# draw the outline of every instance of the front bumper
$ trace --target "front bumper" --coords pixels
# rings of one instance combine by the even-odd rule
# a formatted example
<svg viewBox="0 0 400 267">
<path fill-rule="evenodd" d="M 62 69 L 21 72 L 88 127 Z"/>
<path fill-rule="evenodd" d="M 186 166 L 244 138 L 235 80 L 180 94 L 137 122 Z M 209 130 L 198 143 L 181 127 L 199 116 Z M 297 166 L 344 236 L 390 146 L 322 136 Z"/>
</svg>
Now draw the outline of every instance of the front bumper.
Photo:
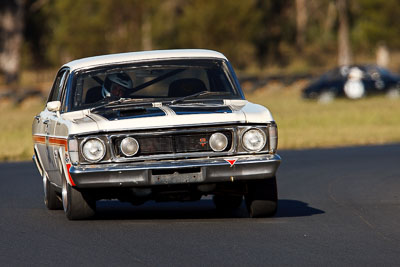
<svg viewBox="0 0 400 267">
<path fill-rule="evenodd" d="M 190 159 L 148 162 L 132 163 L 105 164 L 72 166 L 69 171 L 77 188 L 128 187 L 146 187 L 155 185 L 178 184 L 227 182 L 230 181 L 264 179 L 275 176 L 277 170 L 280 164 L 281 159 L 279 155 L 262 154 L 264 155 L 258 155 L 217 158 Z M 227 160 L 236 160 L 232 166 Z"/>
</svg>

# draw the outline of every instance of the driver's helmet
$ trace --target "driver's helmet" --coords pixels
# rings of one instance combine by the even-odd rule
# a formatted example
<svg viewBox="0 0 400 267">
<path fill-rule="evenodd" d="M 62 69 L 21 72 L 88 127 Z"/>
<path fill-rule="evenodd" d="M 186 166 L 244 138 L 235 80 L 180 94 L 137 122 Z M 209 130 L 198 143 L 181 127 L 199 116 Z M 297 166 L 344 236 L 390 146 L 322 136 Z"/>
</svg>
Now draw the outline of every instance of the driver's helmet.
<svg viewBox="0 0 400 267">
<path fill-rule="evenodd" d="M 117 85 L 121 87 L 126 91 L 127 89 L 131 89 L 133 87 L 133 83 L 130 77 L 126 73 L 120 72 L 122 73 L 116 73 L 107 75 L 105 79 L 104 83 L 102 87 L 102 95 L 104 98 L 112 96 L 112 90 L 114 85 Z"/>
</svg>

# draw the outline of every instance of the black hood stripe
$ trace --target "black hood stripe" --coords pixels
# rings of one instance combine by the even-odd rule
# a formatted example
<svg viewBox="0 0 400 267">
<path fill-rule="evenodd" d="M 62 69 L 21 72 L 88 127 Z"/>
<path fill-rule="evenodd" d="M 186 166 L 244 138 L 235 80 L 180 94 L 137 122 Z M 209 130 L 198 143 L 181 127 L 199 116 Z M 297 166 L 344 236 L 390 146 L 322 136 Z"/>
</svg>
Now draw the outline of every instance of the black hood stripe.
<svg viewBox="0 0 400 267">
<path fill-rule="evenodd" d="M 137 108 L 124 110 L 117 110 L 119 109 L 111 110 L 105 110 L 105 111 L 101 113 L 96 113 L 111 121 L 112 120 L 132 119 L 137 118 L 155 117 L 160 116 L 165 116 L 167 115 L 164 111 L 157 107 L 152 107 L 142 108 L 141 107 Z"/>
<path fill-rule="evenodd" d="M 203 114 L 222 113 L 232 113 L 232 110 L 227 106 L 170 106 L 171 109 L 178 115 L 199 114 Z"/>
<path fill-rule="evenodd" d="M 95 113 L 105 118 L 110 121 L 114 120 L 118 120 L 140 118 L 152 117 L 165 116 L 184 115 L 201 114 L 210 114 L 233 113 L 232 109 L 228 106 L 222 106 L 180 106 L 146 107 L 138 107 L 126 109 L 107 109 L 101 112 L 97 112 Z"/>
</svg>

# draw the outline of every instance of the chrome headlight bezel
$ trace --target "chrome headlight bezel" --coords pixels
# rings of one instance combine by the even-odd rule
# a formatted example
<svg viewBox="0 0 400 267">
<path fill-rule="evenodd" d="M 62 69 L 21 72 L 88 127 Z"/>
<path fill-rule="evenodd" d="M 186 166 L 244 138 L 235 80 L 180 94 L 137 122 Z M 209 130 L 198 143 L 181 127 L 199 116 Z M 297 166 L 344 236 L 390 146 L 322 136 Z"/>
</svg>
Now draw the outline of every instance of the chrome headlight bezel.
<svg viewBox="0 0 400 267">
<path fill-rule="evenodd" d="M 229 143 L 228 137 L 224 134 L 219 132 L 216 132 L 211 135 L 209 139 L 209 144 L 212 150 L 216 152 L 220 152 L 225 150 L 227 147 Z M 213 143 L 216 141 L 222 141 L 224 144 L 222 148 L 217 148 L 215 144 Z M 217 138 L 220 140 L 213 140 Z"/>
<path fill-rule="evenodd" d="M 244 149 L 248 152 L 259 152 L 265 149 L 267 145 L 267 137 L 265 133 L 262 129 L 256 127 L 252 127 L 243 132 L 243 133 L 241 137 L 241 141 L 243 149 Z M 262 140 L 261 145 L 260 145 L 256 147 L 252 148 L 247 145 L 246 146 L 247 141 L 246 138 L 251 138 L 249 137 L 245 137 L 252 133 L 256 133 Z"/>
<path fill-rule="evenodd" d="M 132 157 L 138 153 L 140 147 L 138 142 L 135 138 L 128 136 L 124 138 L 120 141 L 119 148 L 122 154 L 127 157 Z M 134 153 L 129 153 L 125 151 L 124 150 L 124 144 L 123 144 L 125 140 L 128 140 L 133 141 L 136 147 L 136 151 L 135 149 Z"/>
<path fill-rule="evenodd" d="M 106 147 L 104 143 L 100 138 L 96 137 L 87 137 L 82 141 L 80 146 L 81 154 L 85 160 L 92 163 L 96 163 L 100 161 L 105 157 L 106 153 Z M 90 141 L 94 140 L 92 141 L 97 141 L 101 144 L 102 152 L 98 158 L 94 159 L 90 159 L 85 153 L 85 145 Z"/>
</svg>

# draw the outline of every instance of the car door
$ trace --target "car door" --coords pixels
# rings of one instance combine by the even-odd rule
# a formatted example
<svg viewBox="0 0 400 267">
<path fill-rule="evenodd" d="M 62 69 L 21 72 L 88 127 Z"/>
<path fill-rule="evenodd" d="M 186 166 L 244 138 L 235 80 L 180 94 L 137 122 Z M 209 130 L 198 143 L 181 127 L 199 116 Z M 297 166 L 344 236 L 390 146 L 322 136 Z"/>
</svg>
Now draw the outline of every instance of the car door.
<svg viewBox="0 0 400 267">
<path fill-rule="evenodd" d="M 59 123 L 60 116 L 59 112 L 53 112 L 46 109 L 48 113 L 45 113 L 46 117 L 43 122 L 45 124 L 44 128 L 46 137 L 46 156 L 48 163 L 48 168 L 49 180 L 57 185 L 61 186 L 61 167 L 59 163 L 59 155 L 58 151 L 60 147 L 59 138 L 56 134 L 56 128 Z M 57 76 L 48 100 L 48 102 L 58 101 L 62 101 L 63 90 L 64 90 L 67 78 L 69 73 L 68 69 L 65 68 L 60 70 Z"/>
</svg>

